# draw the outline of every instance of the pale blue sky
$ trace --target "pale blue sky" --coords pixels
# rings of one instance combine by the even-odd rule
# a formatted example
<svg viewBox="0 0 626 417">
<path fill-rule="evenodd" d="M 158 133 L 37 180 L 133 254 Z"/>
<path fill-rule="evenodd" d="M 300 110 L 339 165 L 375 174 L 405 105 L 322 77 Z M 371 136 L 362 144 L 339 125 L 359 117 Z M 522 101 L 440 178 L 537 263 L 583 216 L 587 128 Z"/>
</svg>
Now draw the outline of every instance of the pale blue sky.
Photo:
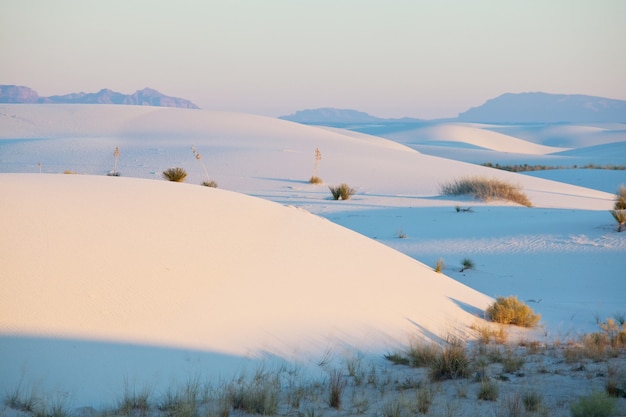
<svg viewBox="0 0 626 417">
<path fill-rule="evenodd" d="M 0 84 L 28 85 L 43 96 L 83 91 L 93 92 L 106 87 L 126 94 L 148 86 L 170 95 L 187 98 L 206 109 L 240 111 L 279 117 L 306 108 L 327 107 L 352 108 L 383 117 L 451 117 L 505 92 L 541 91 L 570 94 L 576 93 L 626 99 L 626 0 L 379 0 L 203 0 L 101 0 L 0 0 Z"/>
</svg>

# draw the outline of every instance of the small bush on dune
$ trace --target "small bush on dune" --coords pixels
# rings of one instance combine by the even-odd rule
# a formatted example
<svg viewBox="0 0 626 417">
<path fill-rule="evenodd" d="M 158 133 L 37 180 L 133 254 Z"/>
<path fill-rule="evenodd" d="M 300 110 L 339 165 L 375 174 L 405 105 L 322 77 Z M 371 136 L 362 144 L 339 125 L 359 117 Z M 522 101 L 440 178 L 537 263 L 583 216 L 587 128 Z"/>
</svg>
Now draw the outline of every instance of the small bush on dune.
<svg viewBox="0 0 626 417">
<path fill-rule="evenodd" d="M 187 176 L 187 172 L 182 168 L 178 167 L 173 167 L 175 168 L 170 168 L 164 171 L 163 172 L 163 177 L 168 180 L 174 182 L 184 182 Z"/>
<path fill-rule="evenodd" d="M 443 195 L 472 195 L 476 198 L 485 201 L 490 201 L 496 199 L 511 201 L 529 207 L 533 206 L 526 195 L 521 191 L 519 187 L 503 181 L 494 178 L 476 177 L 466 177 L 441 186 L 441 191 Z"/>
<path fill-rule="evenodd" d="M 314 184 L 322 184 L 323 182 L 324 181 L 320 178 L 316 176 L 312 176 L 309 180 L 309 183 Z"/>
<path fill-rule="evenodd" d="M 344 183 L 343 183 L 338 186 L 329 186 L 332 196 L 334 200 L 346 200 L 350 199 L 350 197 L 356 193 L 355 189 Z"/>
<path fill-rule="evenodd" d="M 468 376 L 470 371 L 470 360 L 468 356 L 466 346 L 456 341 L 452 341 L 429 363 L 429 376 L 432 381 L 440 381 L 450 379 L 464 378 Z"/>
<path fill-rule="evenodd" d="M 503 324 L 510 324 L 523 327 L 534 327 L 539 321 L 541 317 L 539 314 L 535 314 L 531 308 L 522 302 L 518 300 L 516 296 L 511 296 L 507 297 L 498 297 L 494 303 L 486 309 L 487 317 L 492 321 Z"/>
<path fill-rule="evenodd" d="M 575 402 L 570 405 L 571 417 L 609 417 L 614 415 L 617 404 L 617 399 L 613 398 L 602 392 L 593 392 L 590 394 L 580 398 Z"/>
<path fill-rule="evenodd" d="M 203 181 L 201 185 L 212 188 L 217 188 L 218 186 L 218 185 L 215 181 L 211 180 L 207 181 Z"/>
</svg>

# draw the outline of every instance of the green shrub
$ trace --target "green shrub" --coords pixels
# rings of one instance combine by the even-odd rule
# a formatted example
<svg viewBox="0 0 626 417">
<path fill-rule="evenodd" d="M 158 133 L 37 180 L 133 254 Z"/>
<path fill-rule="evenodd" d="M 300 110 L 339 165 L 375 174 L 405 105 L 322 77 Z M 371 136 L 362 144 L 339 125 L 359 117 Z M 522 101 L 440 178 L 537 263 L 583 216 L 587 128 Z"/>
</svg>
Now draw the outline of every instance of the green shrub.
<svg viewBox="0 0 626 417">
<path fill-rule="evenodd" d="M 163 177 L 168 180 L 174 182 L 184 182 L 187 176 L 187 173 L 184 169 L 179 167 L 174 167 L 176 168 L 170 168 L 164 171 L 163 172 Z"/>
<path fill-rule="evenodd" d="M 508 297 L 498 297 L 494 303 L 488 307 L 486 311 L 488 319 L 495 322 L 503 324 L 509 324 L 524 327 L 534 327 L 539 321 L 542 315 L 538 314 L 535 314 L 531 308 L 522 302 L 518 300 L 516 296 L 510 296 Z"/>
<path fill-rule="evenodd" d="M 617 403 L 617 399 L 609 396 L 605 393 L 596 391 L 586 396 L 580 398 L 575 402 L 570 405 L 571 417 L 607 417 L 614 416 Z"/>
<path fill-rule="evenodd" d="M 443 195 L 472 195 L 476 198 L 485 201 L 490 201 L 496 199 L 511 201 L 529 207 L 533 205 L 526 195 L 522 192 L 518 186 L 493 178 L 478 177 L 468 177 L 453 181 L 447 184 L 441 185 L 441 191 Z"/>
<path fill-rule="evenodd" d="M 343 183 L 338 186 L 329 186 L 332 195 L 334 200 L 346 200 L 350 199 L 350 197 L 356 193 L 355 189 L 344 183 Z"/>
</svg>

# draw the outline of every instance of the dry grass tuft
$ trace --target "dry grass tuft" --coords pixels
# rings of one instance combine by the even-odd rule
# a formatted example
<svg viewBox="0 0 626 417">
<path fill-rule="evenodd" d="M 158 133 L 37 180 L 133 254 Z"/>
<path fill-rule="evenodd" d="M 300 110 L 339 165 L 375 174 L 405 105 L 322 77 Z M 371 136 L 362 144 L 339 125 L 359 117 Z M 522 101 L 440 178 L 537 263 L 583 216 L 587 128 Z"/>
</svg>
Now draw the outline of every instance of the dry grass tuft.
<svg viewBox="0 0 626 417">
<path fill-rule="evenodd" d="M 521 191 L 520 187 L 494 178 L 478 177 L 468 177 L 450 182 L 441 186 L 441 191 L 443 195 L 472 195 L 476 198 L 484 201 L 501 200 L 511 201 L 524 206 L 531 207 L 532 204 L 526 195 Z"/>
</svg>

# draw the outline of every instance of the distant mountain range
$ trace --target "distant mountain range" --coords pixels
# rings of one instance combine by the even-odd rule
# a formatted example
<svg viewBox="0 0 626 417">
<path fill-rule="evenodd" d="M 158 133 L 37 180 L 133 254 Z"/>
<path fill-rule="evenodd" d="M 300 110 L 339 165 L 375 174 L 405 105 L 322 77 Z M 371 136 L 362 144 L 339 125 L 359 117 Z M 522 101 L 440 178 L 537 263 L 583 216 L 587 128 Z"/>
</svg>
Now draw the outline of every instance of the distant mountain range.
<svg viewBox="0 0 626 417">
<path fill-rule="evenodd" d="M 583 122 L 626 122 L 626 101 L 585 95 L 570 95 L 552 94 L 537 92 L 513 94 L 508 93 L 487 101 L 483 105 L 469 109 L 458 116 L 458 121 L 498 123 L 536 123 Z"/>
<path fill-rule="evenodd" d="M 132 105 L 155 106 L 197 109 L 200 108 L 190 101 L 185 99 L 167 96 L 153 89 L 145 88 L 130 95 L 120 93 L 107 89 L 103 89 L 96 93 L 84 93 L 84 92 L 44 97 L 39 96 L 37 92 L 28 87 L 11 85 L 0 85 L 0 103 L 15 103 L 22 104 L 33 103 L 74 104 L 115 104 Z"/>
<path fill-rule="evenodd" d="M 612 122 L 626 122 L 626 101 L 583 95 L 562 95 L 537 92 L 515 94 L 507 93 L 488 101 L 480 106 L 472 108 L 462 113 L 456 118 L 446 119 L 446 121 L 479 122 L 486 123 L 555 123 Z M 302 110 L 287 116 L 280 116 L 281 119 L 288 120 L 305 124 L 339 126 L 349 126 L 361 124 L 410 124 L 424 122 L 424 120 L 408 118 L 394 119 L 382 119 L 360 111 L 328 108 Z"/>
<path fill-rule="evenodd" d="M 324 108 L 314 109 L 302 110 L 290 115 L 278 117 L 281 119 L 305 124 L 320 125 L 329 125 L 336 126 L 362 124 L 388 123 L 413 123 L 420 122 L 420 119 L 409 118 L 391 119 L 379 118 L 360 111 L 346 109 Z"/>
</svg>

